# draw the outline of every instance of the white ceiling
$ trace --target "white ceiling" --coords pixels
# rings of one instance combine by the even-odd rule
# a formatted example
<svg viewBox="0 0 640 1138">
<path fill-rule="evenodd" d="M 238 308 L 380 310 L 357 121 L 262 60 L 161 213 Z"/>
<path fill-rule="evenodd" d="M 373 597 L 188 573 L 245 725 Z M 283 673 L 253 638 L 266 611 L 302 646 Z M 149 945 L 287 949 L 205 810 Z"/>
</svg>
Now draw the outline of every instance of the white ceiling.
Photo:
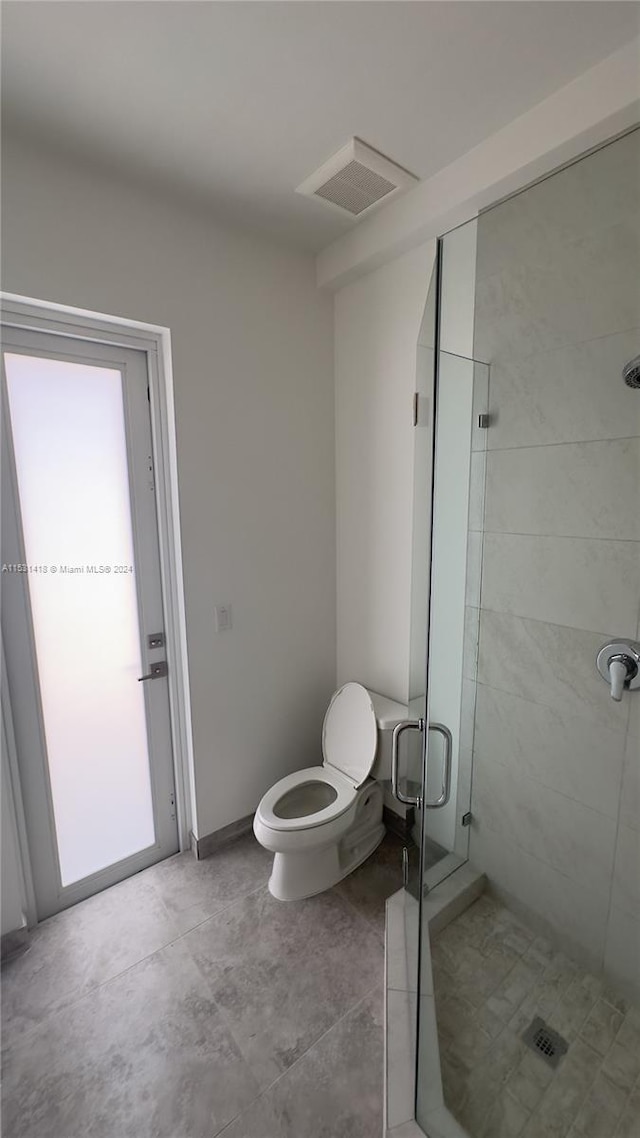
<svg viewBox="0 0 640 1138">
<path fill-rule="evenodd" d="M 73 2 L 8 0 L 3 5 L 2 87 L 5 122 L 93 161 L 104 161 L 124 173 L 178 191 L 226 216 L 309 250 L 321 248 L 354 224 L 318 202 L 296 196 L 293 188 L 355 134 L 424 179 L 639 34 L 640 4 L 627 2 L 534 2 L 399 0 L 320 2 L 210 2 L 206 0 L 102 0 Z"/>
</svg>

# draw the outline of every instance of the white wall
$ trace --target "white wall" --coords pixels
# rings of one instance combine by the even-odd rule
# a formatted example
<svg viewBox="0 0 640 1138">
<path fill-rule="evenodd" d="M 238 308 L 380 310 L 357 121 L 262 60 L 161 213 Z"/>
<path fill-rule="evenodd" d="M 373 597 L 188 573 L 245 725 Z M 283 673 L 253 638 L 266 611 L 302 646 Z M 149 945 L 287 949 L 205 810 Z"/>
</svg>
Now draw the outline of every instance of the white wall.
<svg viewBox="0 0 640 1138">
<path fill-rule="evenodd" d="M 205 835 L 251 812 L 264 791 L 278 778 L 319 758 L 321 719 L 335 682 L 335 542 L 331 299 L 316 291 L 313 258 L 284 250 L 250 234 L 218 226 L 210 216 L 37 149 L 32 144 L 5 136 L 3 163 L 3 288 L 15 293 L 168 326 L 172 334 L 187 625 L 195 756 L 196 834 Z M 216 636 L 212 612 L 216 601 L 233 605 L 233 630 Z"/>
<path fill-rule="evenodd" d="M 403 703 L 408 701 L 410 636 L 413 479 L 412 395 L 416 388 L 416 350 L 435 252 L 434 243 L 427 243 L 343 288 L 335 295 L 335 331 L 338 683 L 353 679 Z"/>
</svg>

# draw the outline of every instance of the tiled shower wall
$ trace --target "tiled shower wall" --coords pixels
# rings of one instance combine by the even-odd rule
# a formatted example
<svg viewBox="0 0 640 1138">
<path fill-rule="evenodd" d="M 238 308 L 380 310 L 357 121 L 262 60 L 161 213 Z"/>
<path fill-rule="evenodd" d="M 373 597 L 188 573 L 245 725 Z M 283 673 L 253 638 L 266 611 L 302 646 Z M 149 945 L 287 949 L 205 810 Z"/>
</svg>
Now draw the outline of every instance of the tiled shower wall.
<svg viewBox="0 0 640 1138">
<path fill-rule="evenodd" d="M 594 967 L 603 966 L 619 982 L 640 993 L 640 690 L 615 704 L 594 665 L 599 647 L 614 636 L 640 639 L 640 393 L 623 386 L 622 364 L 640 353 L 640 133 L 634 132 L 479 217 L 474 356 L 491 363 L 491 424 L 486 455 L 475 453 L 473 463 L 486 465 L 473 779 L 471 858 L 502 891 L 530 911 Z"/>
</svg>

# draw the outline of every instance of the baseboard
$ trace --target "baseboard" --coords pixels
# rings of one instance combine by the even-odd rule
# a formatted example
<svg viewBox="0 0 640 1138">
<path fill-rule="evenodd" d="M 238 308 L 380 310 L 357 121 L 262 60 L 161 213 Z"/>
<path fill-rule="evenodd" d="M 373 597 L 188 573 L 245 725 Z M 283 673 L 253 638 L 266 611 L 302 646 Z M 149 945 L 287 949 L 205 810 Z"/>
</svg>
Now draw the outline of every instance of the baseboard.
<svg viewBox="0 0 640 1138">
<path fill-rule="evenodd" d="M 191 833 L 191 847 L 197 859 L 202 860 L 251 830 L 254 814 L 252 813 L 198 839 Z"/>
<path fill-rule="evenodd" d="M 2 935 L 0 939 L 0 960 L 4 963 L 21 954 L 26 951 L 29 946 L 30 935 L 28 929 L 25 927 Z"/>
</svg>

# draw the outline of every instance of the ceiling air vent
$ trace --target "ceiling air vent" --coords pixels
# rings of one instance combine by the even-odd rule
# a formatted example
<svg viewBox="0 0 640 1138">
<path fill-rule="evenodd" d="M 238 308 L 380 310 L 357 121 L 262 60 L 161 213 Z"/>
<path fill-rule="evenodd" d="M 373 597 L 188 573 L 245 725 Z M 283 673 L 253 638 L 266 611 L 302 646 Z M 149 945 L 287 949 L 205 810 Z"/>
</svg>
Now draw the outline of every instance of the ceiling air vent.
<svg viewBox="0 0 640 1138">
<path fill-rule="evenodd" d="M 312 197 L 318 198 L 344 213 L 359 217 L 379 203 L 390 199 L 418 181 L 416 177 L 358 139 L 354 137 L 350 142 L 300 185 L 296 192 Z"/>
</svg>

